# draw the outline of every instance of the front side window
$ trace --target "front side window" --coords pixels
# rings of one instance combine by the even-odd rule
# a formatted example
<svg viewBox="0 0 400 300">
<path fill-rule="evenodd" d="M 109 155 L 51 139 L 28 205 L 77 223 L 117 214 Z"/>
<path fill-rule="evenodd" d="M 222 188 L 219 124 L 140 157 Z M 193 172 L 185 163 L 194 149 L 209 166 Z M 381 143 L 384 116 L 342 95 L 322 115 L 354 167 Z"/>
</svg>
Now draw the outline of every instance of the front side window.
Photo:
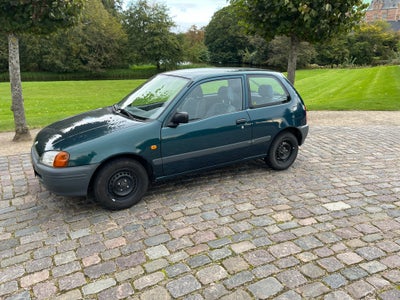
<svg viewBox="0 0 400 300">
<path fill-rule="evenodd" d="M 288 101 L 289 97 L 288 93 L 277 79 L 273 77 L 269 76 L 252 76 L 248 78 L 249 83 L 250 95 L 250 106 L 253 108 L 278 104 Z"/>
<path fill-rule="evenodd" d="M 135 118 L 146 120 L 149 119 L 156 119 L 164 110 L 167 106 L 189 82 L 189 80 L 184 78 L 161 74 L 155 77 L 137 89 L 120 102 L 116 107 L 117 110 L 123 111 Z"/>
<path fill-rule="evenodd" d="M 179 106 L 177 110 L 179 112 L 187 112 L 189 115 L 189 121 L 193 121 L 210 117 L 242 110 L 243 104 L 242 82 L 240 78 L 236 78 L 232 79 L 224 79 L 205 82 L 194 87 Z"/>
</svg>

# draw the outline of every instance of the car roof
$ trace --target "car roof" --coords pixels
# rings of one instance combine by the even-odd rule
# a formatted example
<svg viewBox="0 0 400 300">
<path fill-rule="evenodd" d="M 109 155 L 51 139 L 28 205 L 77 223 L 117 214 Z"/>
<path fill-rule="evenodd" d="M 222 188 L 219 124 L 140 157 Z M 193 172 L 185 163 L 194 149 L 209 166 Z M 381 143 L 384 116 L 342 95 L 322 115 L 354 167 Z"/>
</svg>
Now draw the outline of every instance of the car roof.
<svg viewBox="0 0 400 300">
<path fill-rule="evenodd" d="M 260 69 L 252 68 L 193 68 L 191 69 L 183 69 L 172 71 L 167 72 L 163 74 L 170 75 L 184 77 L 195 81 L 211 77 L 218 77 L 230 75 L 257 74 L 273 74 L 278 75 L 276 74 L 282 75 L 278 72 Z"/>
</svg>

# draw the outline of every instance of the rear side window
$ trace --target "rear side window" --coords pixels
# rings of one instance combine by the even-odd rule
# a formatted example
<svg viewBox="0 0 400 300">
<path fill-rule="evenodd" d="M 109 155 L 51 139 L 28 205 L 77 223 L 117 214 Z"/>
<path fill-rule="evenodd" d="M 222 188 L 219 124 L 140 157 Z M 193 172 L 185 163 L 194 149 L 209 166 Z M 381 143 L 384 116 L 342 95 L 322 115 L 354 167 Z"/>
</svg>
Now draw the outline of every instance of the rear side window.
<svg viewBox="0 0 400 300">
<path fill-rule="evenodd" d="M 274 77 L 270 76 L 251 76 L 248 78 L 250 93 L 250 107 L 254 108 L 279 104 L 289 101 L 289 95 L 285 88 L 281 84 L 279 80 Z"/>
</svg>

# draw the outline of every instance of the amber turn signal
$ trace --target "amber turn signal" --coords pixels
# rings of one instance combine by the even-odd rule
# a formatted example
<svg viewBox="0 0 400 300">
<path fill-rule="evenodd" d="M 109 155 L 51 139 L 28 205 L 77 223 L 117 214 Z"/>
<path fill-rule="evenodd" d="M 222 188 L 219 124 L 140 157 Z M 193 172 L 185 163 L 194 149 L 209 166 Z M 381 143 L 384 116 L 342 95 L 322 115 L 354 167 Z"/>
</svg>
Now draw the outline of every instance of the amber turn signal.
<svg viewBox="0 0 400 300">
<path fill-rule="evenodd" d="M 69 154 L 67 152 L 61 151 L 55 157 L 53 162 L 53 166 L 58 168 L 65 167 L 68 165 L 69 159 Z"/>
</svg>

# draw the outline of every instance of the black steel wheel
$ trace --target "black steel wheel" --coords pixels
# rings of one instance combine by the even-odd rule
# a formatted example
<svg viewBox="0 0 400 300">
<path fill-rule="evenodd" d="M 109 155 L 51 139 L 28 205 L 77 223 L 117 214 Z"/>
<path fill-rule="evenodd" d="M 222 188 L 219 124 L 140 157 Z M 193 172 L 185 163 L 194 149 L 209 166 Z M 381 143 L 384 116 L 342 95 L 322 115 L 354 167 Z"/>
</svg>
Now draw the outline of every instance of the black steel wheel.
<svg viewBox="0 0 400 300">
<path fill-rule="evenodd" d="M 265 160 L 268 165 L 272 168 L 276 170 L 284 170 L 288 168 L 293 164 L 296 159 L 298 151 L 298 142 L 296 137 L 292 133 L 288 132 L 284 132 L 279 134 L 272 143 L 269 149 L 268 154 Z"/>
<path fill-rule="evenodd" d="M 107 209 L 116 210 L 128 208 L 139 202 L 147 190 L 149 182 L 147 173 L 143 166 L 138 162 L 132 159 L 124 158 L 120 158 L 109 162 L 102 167 L 95 179 L 94 184 L 94 191 L 95 197 L 100 204 Z"/>
</svg>

